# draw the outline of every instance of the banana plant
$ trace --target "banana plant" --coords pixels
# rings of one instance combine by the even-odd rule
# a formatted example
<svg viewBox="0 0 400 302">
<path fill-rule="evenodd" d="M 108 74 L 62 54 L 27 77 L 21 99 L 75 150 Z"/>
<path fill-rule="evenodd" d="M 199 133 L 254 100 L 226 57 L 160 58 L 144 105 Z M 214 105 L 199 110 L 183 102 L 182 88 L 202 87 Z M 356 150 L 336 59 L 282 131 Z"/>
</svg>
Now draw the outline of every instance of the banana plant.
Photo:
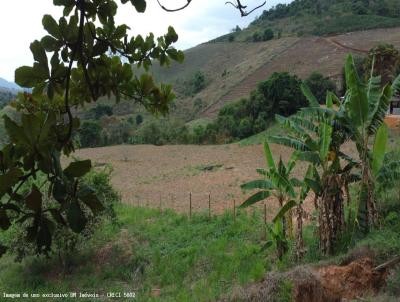
<svg viewBox="0 0 400 302">
<path fill-rule="evenodd" d="M 352 170 L 358 163 L 351 158 L 341 152 L 341 146 L 349 137 L 350 133 L 341 122 L 344 115 L 338 98 L 332 93 L 327 93 L 326 107 L 321 107 L 308 87 L 303 84 L 302 89 L 309 102 L 310 107 L 302 109 L 298 114 L 288 118 L 277 116 L 276 118 L 279 124 L 287 129 L 289 134 L 285 136 L 273 136 L 268 138 L 270 142 L 290 147 L 297 151 L 297 158 L 310 164 L 308 172 L 304 179 L 305 188 L 312 190 L 315 196 L 315 207 L 318 212 L 318 221 L 320 241 L 320 247 L 323 252 L 330 254 L 334 252 L 335 244 L 344 228 L 344 199 L 347 185 L 350 180 L 357 179 L 356 175 L 351 174 Z M 300 197 L 304 200 L 308 191 Z M 298 238 L 299 246 L 301 246 L 301 238 Z M 343 161 L 346 164 L 342 167 Z"/>
<path fill-rule="evenodd" d="M 275 163 L 269 144 L 265 141 L 264 146 L 264 152 L 266 160 L 267 169 L 257 169 L 257 171 L 263 178 L 246 183 L 240 187 L 244 190 L 252 190 L 259 189 L 259 191 L 248 198 L 239 208 L 245 208 L 264 200 L 274 200 L 278 201 L 280 209 L 273 220 L 274 228 L 269 231 L 276 242 L 279 259 L 282 259 L 283 255 L 288 251 L 287 237 L 291 235 L 293 230 L 292 219 L 292 210 L 297 204 L 295 187 L 299 185 L 299 180 L 291 177 L 292 172 L 296 164 L 297 152 L 293 153 L 286 166 L 280 157 L 279 163 Z"/>
<path fill-rule="evenodd" d="M 383 166 L 388 138 L 388 131 L 387 127 L 384 123 L 384 119 L 389 108 L 391 100 L 395 93 L 400 90 L 400 76 L 396 78 L 394 82 L 381 87 L 381 76 L 373 76 L 374 72 L 374 59 L 372 66 L 371 74 L 367 84 L 362 83 L 358 75 L 353 58 L 350 54 L 346 59 L 345 69 L 346 83 L 348 88 L 343 106 L 345 114 L 344 118 L 347 128 L 351 130 L 351 138 L 356 144 L 360 159 L 361 173 L 361 187 L 358 199 L 358 220 L 361 230 L 366 234 L 376 222 L 377 215 L 374 184 L 378 177 Z"/>
</svg>

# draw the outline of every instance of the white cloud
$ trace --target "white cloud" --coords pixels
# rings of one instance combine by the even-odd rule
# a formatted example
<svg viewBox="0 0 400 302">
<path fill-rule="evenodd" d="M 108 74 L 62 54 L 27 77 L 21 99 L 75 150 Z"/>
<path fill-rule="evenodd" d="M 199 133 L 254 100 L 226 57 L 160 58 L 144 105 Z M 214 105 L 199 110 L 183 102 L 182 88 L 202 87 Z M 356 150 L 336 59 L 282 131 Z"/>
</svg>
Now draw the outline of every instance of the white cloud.
<svg viewBox="0 0 400 302">
<path fill-rule="evenodd" d="M 174 13 L 167 13 L 159 7 L 156 0 L 148 0 L 148 7 L 145 14 L 137 14 L 131 4 L 120 5 L 117 22 L 125 23 L 131 27 L 133 34 L 146 34 L 153 31 L 156 36 L 164 34 L 170 24 L 175 28 L 180 37 L 176 47 L 182 49 L 186 49 L 227 33 L 237 25 L 245 27 L 255 18 L 256 13 L 242 19 L 238 12 L 233 7 L 225 5 L 225 0 L 192 0 L 191 4 L 187 9 Z M 4 2 L 0 11 L 1 44 L 0 51 L 0 76 L 10 81 L 14 81 L 14 71 L 19 65 L 32 65 L 32 56 L 29 49 L 29 45 L 33 40 L 41 38 L 45 33 L 42 27 L 41 21 L 43 14 L 52 14 L 57 20 L 61 14 L 61 7 L 54 7 L 51 0 L 13 0 Z M 163 5 L 169 8 L 175 8 L 185 3 L 187 0 L 159 0 Z M 279 3 L 287 3 L 291 0 L 269 0 L 266 7 L 270 7 Z M 251 7 L 257 5 L 263 0 L 242 0 Z"/>
</svg>

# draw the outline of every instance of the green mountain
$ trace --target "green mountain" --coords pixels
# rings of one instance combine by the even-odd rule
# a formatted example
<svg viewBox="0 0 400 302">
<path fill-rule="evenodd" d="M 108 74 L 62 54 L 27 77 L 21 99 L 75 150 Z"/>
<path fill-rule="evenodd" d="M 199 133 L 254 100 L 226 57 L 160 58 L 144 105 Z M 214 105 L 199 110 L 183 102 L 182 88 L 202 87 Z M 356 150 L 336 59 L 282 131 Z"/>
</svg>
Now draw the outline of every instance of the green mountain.
<svg viewBox="0 0 400 302">
<path fill-rule="evenodd" d="M 246 30 L 230 34 L 216 40 L 219 41 L 233 39 L 241 41 L 249 41 L 253 40 L 253 36 L 256 32 L 262 37 L 264 29 L 269 28 L 277 34 L 283 36 L 328 35 L 380 28 L 386 28 L 400 26 L 400 1 L 396 0 L 296 0 L 288 4 L 280 4 L 269 10 L 265 10 L 259 17 L 254 20 Z"/>
</svg>

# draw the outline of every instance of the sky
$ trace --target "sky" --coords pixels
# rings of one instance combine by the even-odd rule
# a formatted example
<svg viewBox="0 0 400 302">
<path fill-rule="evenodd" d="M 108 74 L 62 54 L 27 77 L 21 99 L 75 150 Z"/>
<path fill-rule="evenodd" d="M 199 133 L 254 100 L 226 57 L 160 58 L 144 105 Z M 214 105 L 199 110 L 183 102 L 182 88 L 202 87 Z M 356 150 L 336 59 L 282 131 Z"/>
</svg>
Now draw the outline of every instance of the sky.
<svg viewBox="0 0 400 302">
<path fill-rule="evenodd" d="M 125 23 L 130 27 L 132 35 L 140 34 L 145 35 L 151 31 L 157 36 L 165 34 L 169 25 L 173 25 L 179 36 L 179 40 L 175 47 L 182 50 L 192 47 L 227 33 L 238 25 L 243 28 L 247 26 L 258 15 L 265 9 L 269 8 L 279 3 L 288 3 L 292 0 L 268 0 L 265 7 L 244 18 L 240 17 L 240 13 L 231 6 L 225 4 L 225 0 L 193 0 L 189 7 L 182 11 L 168 14 L 159 7 L 156 0 L 148 0 L 147 11 L 143 14 L 138 14 L 130 3 L 123 5 L 118 1 L 120 9 L 116 18 L 117 23 Z M 0 12 L 0 77 L 4 78 L 9 81 L 14 81 L 14 70 L 23 65 L 32 65 L 33 60 L 29 47 L 31 42 L 42 37 L 46 34 L 42 26 L 41 20 L 44 14 L 51 14 L 57 21 L 62 14 L 61 7 L 55 7 L 52 0 L 12 0 L 3 2 Z M 159 0 L 166 8 L 175 8 L 185 4 L 187 0 Z M 243 0 L 242 4 L 251 7 L 257 6 L 264 0 Z"/>
</svg>

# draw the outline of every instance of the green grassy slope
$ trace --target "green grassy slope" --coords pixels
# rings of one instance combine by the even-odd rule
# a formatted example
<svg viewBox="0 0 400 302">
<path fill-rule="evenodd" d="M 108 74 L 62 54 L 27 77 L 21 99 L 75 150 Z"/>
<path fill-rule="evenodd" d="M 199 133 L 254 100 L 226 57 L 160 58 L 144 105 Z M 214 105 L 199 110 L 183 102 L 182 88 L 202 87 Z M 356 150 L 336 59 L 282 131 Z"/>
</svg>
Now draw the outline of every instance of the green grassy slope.
<svg viewBox="0 0 400 302">
<path fill-rule="evenodd" d="M 336 1 L 328 0 L 296 0 L 286 5 L 280 4 L 269 10 L 264 11 L 248 28 L 240 32 L 234 34 L 236 40 L 246 40 L 251 39 L 253 33 L 258 32 L 262 33 L 265 28 L 270 28 L 277 34 L 284 36 L 325 35 L 336 34 L 369 29 L 384 28 L 400 26 L 400 3 L 396 0 L 375 0 L 365 1 L 343 0 Z M 218 40 L 221 41 L 226 40 L 230 37 L 226 37 Z"/>
<path fill-rule="evenodd" d="M 75 291 L 105 293 L 111 291 L 136 292 L 136 301 L 210 301 L 230 292 L 235 286 L 260 280 L 266 271 L 271 268 L 271 264 L 260 251 L 260 240 L 262 236 L 262 220 L 260 215 L 251 215 L 239 214 L 235 222 L 231 213 L 209 219 L 207 215 L 195 215 L 191 221 L 185 216 L 166 211 L 161 215 L 158 210 L 120 206 L 117 211 L 120 227 L 106 224 L 96 234 L 93 240 L 80 249 L 72 258 L 70 271 L 64 278 L 58 260 L 28 259 L 21 264 L 14 263 L 10 257 L 0 259 L 0 287 L 10 293 L 20 292 L 37 293 L 54 293 Z M 160 290 L 160 298 L 154 297 Z M 79 301 L 94 301 L 89 298 Z M 66 299 L 62 301 L 76 301 L 73 299 Z"/>
<path fill-rule="evenodd" d="M 242 286 L 261 281 L 267 272 L 286 270 L 298 265 L 290 254 L 281 262 L 277 260 L 274 246 L 263 251 L 264 236 L 262 215 L 260 209 L 252 213 L 239 212 L 235 221 L 231 212 L 209 219 L 207 214 L 197 214 L 190 220 L 187 216 L 168 211 L 161 214 L 158 210 L 131 207 L 126 205 L 117 207 L 118 226 L 107 223 L 98 229 L 93 239 L 83 244 L 69 259 L 67 269 L 63 269 L 57 259 L 27 258 L 21 264 L 15 263 L 9 255 L 0 259 L 0 290 L 9 293 L 34 293 L 39 294 L 75 292 L 105 294 L 110 292 L 121 293 L 122 298 L 116 301 L 131 301 L 133 299 L 123 298 L 124 293 L 135 293 L 136 297 L 134 301 L 215 301 L 223 297 L 228 297 Z M 393 212 L 386 218 L 382 229 L 373 231 L 368 237 L 358 242 L 356 246 L 367 246 L 375 252 L 377 261 L 382 262 L 393 256 L 400 248 L 400 225 L 397 212 Z M 305 231 L 305 241 L 309 248 L 303 263 L 316 263 L 322 259 L 318 251 L 318 245 L 312 229 L 308 227 Z M 400 270 L 395 270 L 389 279 L 389 286 L 386 294 L 398 296 L 400 292 L 399 286 Z M 290 297 L 291 287 L 282 287 L 276 293 L 276 300 L 271 297 L 271 301 L 288 301 L 282 297 Z M 343 254 L 327 260 L 331 263 L 340 263 L 347 256 Z M 43 298 L 27 298 L 22 301 L 49 301 Z M 63 298 L 56 301 L 76 301 L 76 298 Z M 94 301 L 94 298 L 82 298 L 78 301 Z M 107 298 L 98 301 L 115 301 Z M 375 300 L 379 301 L 397 301 L 395 300 Z M 5 299 L 1 301 L 12 301 L 12 299 Z"/>
</svg>

